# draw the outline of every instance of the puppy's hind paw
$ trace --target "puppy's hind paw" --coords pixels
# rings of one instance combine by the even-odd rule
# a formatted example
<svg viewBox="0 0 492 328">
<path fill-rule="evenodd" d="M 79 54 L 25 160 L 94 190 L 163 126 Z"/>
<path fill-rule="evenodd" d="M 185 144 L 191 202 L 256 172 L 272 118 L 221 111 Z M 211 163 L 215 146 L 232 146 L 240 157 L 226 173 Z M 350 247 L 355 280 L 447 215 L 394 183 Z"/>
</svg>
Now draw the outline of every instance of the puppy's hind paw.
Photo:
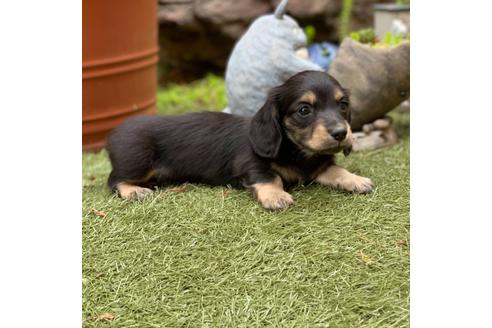
<svg viewBox="0 0 492 328">
<path fill-rule="evenodd" d="M 151 189 L 138 186 L 125 183 L 120 183 L 117 187 L 118 192 L 121 198 L 134 201 L 135 200 L 140 201 L 147 197 L 148 196 L 153 192 Z"/>
</svg>

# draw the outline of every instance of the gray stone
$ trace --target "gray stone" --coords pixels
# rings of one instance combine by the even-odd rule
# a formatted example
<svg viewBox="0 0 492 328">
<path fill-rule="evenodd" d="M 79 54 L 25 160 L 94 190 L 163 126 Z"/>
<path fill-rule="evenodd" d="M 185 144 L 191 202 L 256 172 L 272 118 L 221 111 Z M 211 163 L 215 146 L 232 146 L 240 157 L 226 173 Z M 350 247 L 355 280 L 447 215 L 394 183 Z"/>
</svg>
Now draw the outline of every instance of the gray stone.
<svg viewBox="0 0 492 328">
<path fill-rule="evenodd" d="M 375 128 L 373 124 L 369 123 L 368 124 L 364 124 L 362 128 L 362 130 L 365 134 L 369 134 L 370 132 L 374 130 L 374 128 Z"/>
<path fill-rule="evenodd" d="M 358 130 L 362 128 L 363 124 L 371 122 L 383 116 L 409 97 L 410 85 L 410 47 L 407 41 L 395 47 L 389 48 L 373 48 L 350 39 L 346 38 L 341 45 L 336 56 L 329 69 L 329 73 L 339 81 L 343 87 L 350 90 L 350 104 L 352 111 L 352 130 Z"/>
<path fill-rule="evenodd" d="M 375 128 L 381 130 L 383 130 L 389 128 L 391 123 L 389 120 L 385 119 L 378 119 L 373 122 L 374 129 Z"/>
<path fill-rule="evenodd" d="M 211 70 L 221 72 L 224 68 L 235 43 L 243 34 L 254 19 L 273 10 L 280 0 L 160 0 L 158 14 L 159 27 L 160 57 L 160 63 L 166 67 L 170 66 L 179 72 L 198 77 Z M 312 25 L 316 30 L 316 40 L 338 42 L 339 30 L 339 17 L 342 6 L 342 0 L 290 0 L 286 10 L 291 17 L 295 17 L 301 26 Z M 394 2 L 394 0 L 359 0 L 353 2 L 350 30 L 372 27 L 373 19 L 372 4 L 378 2 Z"/>
<path fill-rule="evenodd" d="M 259 110 L 266 100 L 268 90 L 285 82 L 290 76 L 305 70 L 315 70 L 322 71 L 321 67 L 296 55 L 297 50 L 306 47 L 307 42 L 305 34 L 294 19 L 284 14 L 283 10 L 287 0 L 282 1 L 274 14 L 261 16 L 252 23 L 248 30 L 235 45 L 227 65 L 225 79 L 228 102 L 228 107 L 225 111 L 231 113 L 246 116 L 252 116 Z"/>
<path fill-rule="evenodd" d="M 384 140 L 382 131 L 375 130 L 367 134 L 363 137 L 358 138 L 354 139 L 353 144 L 353 151 L 364 151 L 377 149 L 383 147 L 384 147 L 385 143 L 385 140 Z"/>
<path fill-rule="evenodd" d="M 341 1 L 325 0 L 312 0 L 308 1 L 304 0 L 290 0 L 287 6 L 287 10 L 289 13 L 297 18 L 304 19 L 302 18 L 321 17 L 328 17 L 337 16 L 341 9 Z"/>
<path fill-rule="evenodd" d="M 269 3 L 261 0 L 242 0 L 238 1 L 210 0 L 195 0 L 193 8 L 195 16 L 201 20 L 219 26 L 233 22 L 239 22 L 248 23 L 255 18 L 272 9 Z"/>
<path fill-rule="evenodd" d="M 391 119 L 388 117 L 383 119 L 378 119 L 378 125 L 375 121 L 373 124 L 365 124 L 363 127 L 363 131 L 366 126 L 372 126 L 373 130 L 367 132 L 353 132 L 353 151 L 367 151 L 374 150 L 392 145 L 398 143 L 398 137 Z M 384 127 L 384 128 L 380 129 L 377 127 Z"/>
<path fill-rule="evenodd" d="M 200 26 L 193 15 L 192 4 L 190 3 L 181 3 L 179 4 L 166 4 L 166 10 L 162 10 L 158 11 L 158 20 L 161 21 L 166 22 L 166 24 L 172 24 L 180 28 L 187 28 Z"/>
</svg>

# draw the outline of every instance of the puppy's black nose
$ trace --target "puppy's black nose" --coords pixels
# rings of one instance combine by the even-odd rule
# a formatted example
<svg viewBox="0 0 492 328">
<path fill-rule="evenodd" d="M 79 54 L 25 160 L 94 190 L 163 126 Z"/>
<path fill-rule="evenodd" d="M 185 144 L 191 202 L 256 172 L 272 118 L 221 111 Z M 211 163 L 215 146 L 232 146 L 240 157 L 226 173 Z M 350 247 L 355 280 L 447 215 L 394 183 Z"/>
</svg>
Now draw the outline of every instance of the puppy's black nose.
<svg viewBox="0 0 492 328">
<path fill-rule="evenodd" d="M 346 137 L 347 133 L 347 130 L 344 128 L 337 128 L 331 132 L 331 136 L 336 140 L 338 141 L 342 141 Z"/>
</svg>

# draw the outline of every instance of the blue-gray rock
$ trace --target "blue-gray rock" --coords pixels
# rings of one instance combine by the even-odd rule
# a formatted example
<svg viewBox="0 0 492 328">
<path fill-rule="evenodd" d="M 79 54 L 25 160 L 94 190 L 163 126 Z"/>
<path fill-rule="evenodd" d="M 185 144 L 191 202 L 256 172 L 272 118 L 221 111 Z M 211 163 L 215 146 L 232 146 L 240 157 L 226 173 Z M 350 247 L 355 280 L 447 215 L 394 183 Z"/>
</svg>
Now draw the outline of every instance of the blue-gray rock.
<svg viewBox="0 0 492 328">
<path fill-rule="evenodd" d="M 246 116 L 252 116 L 264 103 L 269 89 L 281 84 L 292 75 L 305 70 L 314 70 L 323 71 L 321 67 L 296 55 L 297 50 L 306 47 L 307 43 L 306 35 L 293 18 L 285 14 L 285 10 L 288 0 L 283 0 L 278 6 L 274 14 L 261 16 L 253 22 L 247 31 L 236 44 L 230 56 L 226 70 L 225 79 L 228 102 L 228 107 L 225 112 Z"/>
</svg>

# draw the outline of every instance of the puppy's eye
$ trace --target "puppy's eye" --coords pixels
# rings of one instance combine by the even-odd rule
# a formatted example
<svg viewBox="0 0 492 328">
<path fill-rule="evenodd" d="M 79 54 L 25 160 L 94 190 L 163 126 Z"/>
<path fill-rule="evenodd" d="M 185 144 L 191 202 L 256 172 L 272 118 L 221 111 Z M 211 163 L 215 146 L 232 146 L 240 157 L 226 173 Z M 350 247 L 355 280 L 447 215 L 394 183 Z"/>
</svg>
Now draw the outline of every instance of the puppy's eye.
<svg viewBox="0 0 492 328">
<path fill-rule="evenodd" d="M 346 102 L 341 102 L 340 105 L 340 107 L 342 111 L 346 111 L 348 108 L 348 103 Z"/>
<path fill-rule="evenodd" d="M 306 105 L 304 105 L 302 106 L 298 109 L 299 116 L 300 115 L 304 117 L 310 115 L 312 111 L 310 107 Z"/>
</svg>

